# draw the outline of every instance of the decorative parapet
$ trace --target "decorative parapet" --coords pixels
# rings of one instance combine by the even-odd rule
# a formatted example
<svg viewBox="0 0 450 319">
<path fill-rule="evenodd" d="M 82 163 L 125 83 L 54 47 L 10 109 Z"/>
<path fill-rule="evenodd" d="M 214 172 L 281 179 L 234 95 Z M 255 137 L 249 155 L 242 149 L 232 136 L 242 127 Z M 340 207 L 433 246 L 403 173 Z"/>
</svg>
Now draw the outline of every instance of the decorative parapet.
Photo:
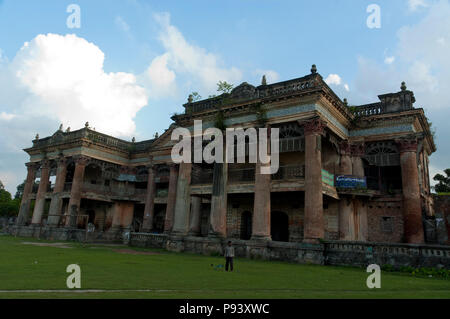
<svg viewBox="0 0 450 319">
<path fill-rule="evenodd" d="M 374 103 L 355 107 L 351 108 L 352 113 L 356 116 L 358 117 L 367 116 L 378 115 L 384 113 L 384 110 L 382 105 L 379 101 L 378 103 Z"/>
<path fill-rule="evenodd" d="M 70 143 L 82 140 L 87 140 L 91 142 L 100 144 L 129 152 L 139 152 L 148 150 L 152 144 L 154 140 L 150 140 L 139 142 L 130 142 L 126 141 L 101 133 L 94 131 L 87 127 L 76 131 L 63 132 L 59 130 L 54 134 L 52 136 L 41 139 L 37 139 L 33 140 L 33 148 L 36 149 Z"/>
<path fill-rule="evenodd" d="M 217 97 L 195 102 L 188 103 L 184 105 L 187 114 L 198 113 L 217 109 L 224 105 L 224 101 L 231 103 L 239 102 L 249 100 L 253 100 L 267 98 L 273 98 L 305 91 L 320 87 L 321 83 L 318 79 L 319 75 L 313 74 L 298 79 L 267 85 L 263 85 L 255 87 L 245 82 L 238 86 L 229 94 L 223 94 Z"/>
</svg>

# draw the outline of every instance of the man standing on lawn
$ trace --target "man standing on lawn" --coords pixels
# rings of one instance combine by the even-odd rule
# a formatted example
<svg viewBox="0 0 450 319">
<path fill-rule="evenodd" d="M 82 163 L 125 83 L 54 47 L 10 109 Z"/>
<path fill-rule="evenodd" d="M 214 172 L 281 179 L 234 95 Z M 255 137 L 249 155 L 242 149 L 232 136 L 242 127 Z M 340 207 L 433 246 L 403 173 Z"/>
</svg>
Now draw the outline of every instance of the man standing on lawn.
<svg viewBox="0 0 450 319">
<path fill-rule="evenodd" d="M 225 248 L 225 254 L 226 262 L 225 269 L 227 272 L 230 265 L 230 271 L 233 271 L 233 265 L 234 251 L 234 247 L 232 247 L 232 242 L 228 240 L 228 244 Z"/>
</svg>

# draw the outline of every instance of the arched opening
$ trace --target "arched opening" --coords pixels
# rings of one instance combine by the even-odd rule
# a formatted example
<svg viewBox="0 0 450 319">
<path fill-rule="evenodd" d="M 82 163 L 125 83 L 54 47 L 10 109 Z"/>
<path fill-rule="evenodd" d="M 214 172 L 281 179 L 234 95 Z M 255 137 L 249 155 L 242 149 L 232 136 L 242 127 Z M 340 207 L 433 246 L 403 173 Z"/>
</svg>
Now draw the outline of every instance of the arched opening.
<svg viewBox="0 0 450 319">
<path fill-rule="evenodd" d="M 252 230 L 252 216 L 251 212 L 247 211 L 246 211 L 241 214 L 241 220 L 240 235 L 240 239 L 244 240 L 248 240 L 251 238 Z"/>
<path fill-rule="evenodd" d="M 102 185 L 101 184 L 102 174 L 102 170 L 101 167 L 95 164 L 89 164 L 85 169 L 84 178 L 84 182 L 95 185 L 96 184 Z"/>
<path fill-rule="evenodd" d="M 75 163 L 72 161 L 70 161 L 67 165 L 66 170 L 66 174 L 64 187 L 64 191 L 69 192 L 71 191 L 71 188 L 73 180 L 75 168 Z"/>
<path fill-rule="evenodd" d="M 155 204 L 154 208 L 153 227 L 153 232 L 158 233 L 163 233 L 164 229 L 166 205 L 162 204 Z"/>
<path fill-rule="evenodd" d="M 88 218 L 87 219 L 88 223 L 94 223 L 95 219 L 95 210 L 91 209 L 87 210 L 86 213 Z"/>
<path fill-rule="evenodd" d="M 283 212 L 278 212 L 276 211 L 271 213 L 271 236 L 273 241 L 279 241 L 288 242 L 289 240 L 289 221 L 288 216 L 287 214 Z"/>
</svg>

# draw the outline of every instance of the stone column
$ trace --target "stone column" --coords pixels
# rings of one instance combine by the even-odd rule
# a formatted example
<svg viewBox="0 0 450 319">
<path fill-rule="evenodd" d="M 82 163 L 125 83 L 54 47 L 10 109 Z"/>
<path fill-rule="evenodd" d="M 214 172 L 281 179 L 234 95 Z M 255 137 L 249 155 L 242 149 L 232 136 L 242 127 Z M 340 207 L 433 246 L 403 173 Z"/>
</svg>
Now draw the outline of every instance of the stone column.
<svg viewBox="0 0 450 319">
<path fill-rule="evenodd" d="M 418 177 L 417 154 L 417 148 L 418 144 L 416 139 L 402 139 L 397 141 L 400 149 L 400 158 L 402 178 L 403 194 L 404 235 L 407 243 L 419 244 L 424 243 L 424 235 L 422 219 L 422 214 L 420 192 Z"/>
<path fill-rule="evenodd" d="M 41 166 L 41 176 L 38 191 L 36 197 L 35 205 L 32 218 L 32 224 L 37 225 L 41 224 L 42 216 L 44 212 L 45 201 L 45 197 L 48 189 L 49 181 L 49 176 L 50 164 L 48 160 L 43 160 Z"/>
<path fill-rule="evenodd" d="M 188 233 L 190 214 L 190 187 L 191 179 L 192 163 L 186 163 L 182 162 L 179 167 L 179 174 L 177 182 L 176 198 L 174 214 L 173 233 L 181 235 L 185 235 Z"/>
<path fill-rule="evenodd" d="M 55 184 L 50 205 L 48 222 L 49 226 L 58 226 L 60 219 L 61 212 L 62 206 L 62 200 L 61 195 L 64 189 L 65 182 L 67 169 L 66 164 L 66 160 L 63 156 L 58 159 L 58 163 Z"/>
<path fill-rule="evenodd" d="M 210 223 L 209 228 L 209 232 L 208 237 L 214 237 L 225 238 L 227 235 L 226 219 L 227 211 L 227 191 L 228 169 L 228 163 L 214 163 L 213 176 L 213 183 L 211 200 Z"/>
<path fill-rule="evenodd" d="M 150 165 L 148 168 L 148 176 L 147 189 L 145 205 L 144 213 L 143 226 L 143 232 L 149 232 L 153 229 L 154 209 L 154 204 L 156 191 L 155 176 L 156 174 L 154 165 Z"/>
<path fill-rule="evenodd" d="M 22 197 L 20 209 L 19 214 L 17 221 L 17 225 L 24 225 L 27 221 L 30 209 L 31 200 L 30 195 L 32 192 L 33 187 L 36 175 L 37 167 L 36 163 L 27 163 L 27 176 Z"/>
<path fill-rule="evenodd" d="M 261 174 L 261 168 L 270 168 L 270 162 L 266 164 L 261 163 L 259 155 L 255 166 L 254 207 L 252 218 L 252 233 L 251 240 L 271 240 L 271 174 Z M 267 154 L 271 156 L 270 147 L 270 126 L 265 126 L 268 131 L 267 138 Z"/>
<path fill-rule="evenodd" d="M 81 195 L 84 178 L 85 168 L 87 164 L 89 159 L 83 156 L 78 157 L 74 160 L 76 161 L 74 173 L 71 190 L 68 211 L 68 215 L 66 221 L 66 227 L 76 227 L 77 221 L 77 217 L 79 213 L 81 201 Z"/>
<path fill-rule="evenodd" d="M 271 192 L 271 174 L 261 174 L 261 168 L 265 166 L 269 168 L 270 164 L 262 164 L 258 159 L 255 168 L 255 184 L 254 206 L 252 222 L 252 233 L 251 240 L 271 240 L 271 202 L 270 198 Z"/>
<path fill-rule="evenodd" d="M 175 206 L 177 191 L 178 170 L 178 166 L 175 164 L 170 164 L 170 169 L 169 184 L 167 200 L 165 219 L 164 228 L 164 233 L 171 233 L 173 226 Z"/>
<path fill-rule="evenodd" d="M 193 236 L 197 236 L 200 234 L 201 230 L 201 218 L 202 198 L 198 196 L 191 196 L 191 215 L 189 231 L 189 235 Z"/>
<path fill-rule="evenodd" d="M 355 226 L 355 230 L 353 233 L 354 240 L 361 241 L 368 241 L 368 223 L 367 208 L 367 204 L 361 197 L 353 202 L 354 208 L 354 223 L 359 225 Z M 364 164 L 362 159 L 365 154 L 365 146 L 364 142 L 352 144 L 351 148 L 352 158 L 352 163 L 353 175 L 360 177 L 365 177 Z"/>
<path fill-rule="evenodd" d="M 364 166 L 362 158 L 365 154 L 365 147 L 364 143 L 360 142 L 362 143 L 356 143 L 351 145 L 352 165 L 353 175 L 361 177 L 365 177 Z"/>
<path fill-rule="evenodd" d="M 339 239 L 341 240 L 350 241 L 354 239 L 353 228 L 354 221 L 353 218 L 353 200 L 349 197 L 341 196 L 339 204 Z M 340 145 L 341 156 L 340 159 L 340 175 L 352 175 L 352 171 L 351 150 L 350 145 L 347 141 L 343 141 Z"/>
<path fill-rule="evenodd" d="M 304 242 L 309 243 L 318 243 L 318 240 L 324 238 L 323 196 L 322 183 L 321 143 L 321 138 L 326 124 L 319 119 L 313 119 L 305 124 L 304 128 L 305 132 L 305 203 L 304 226 Z"/>
</svg>

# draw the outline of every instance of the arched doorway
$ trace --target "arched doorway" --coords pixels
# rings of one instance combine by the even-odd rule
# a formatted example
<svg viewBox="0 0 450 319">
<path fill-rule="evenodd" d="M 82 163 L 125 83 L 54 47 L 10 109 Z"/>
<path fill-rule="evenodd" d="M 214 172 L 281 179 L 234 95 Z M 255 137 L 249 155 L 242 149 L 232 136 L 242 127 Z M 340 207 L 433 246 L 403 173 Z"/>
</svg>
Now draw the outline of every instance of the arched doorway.
<svg viewBox="0 0 450 319">
<path fill-rule="evenodd" d="M 271 213 L 271 236 L 273 241 L 279 241 L 288 242 L 289 240 L 289 221 L 288 216 L 287 214 L 283 212 L 278 212 L 276 211 Z"/>
<path fill-rule="evenodd" d="M 248 211 L 246 211 L 241 214 L 241 220 L 240 235 L 240 239 L 244 240 L 248 240 L 251 238 L 252 230 L 252 216 L 250 212 Z"/>
</svg>

